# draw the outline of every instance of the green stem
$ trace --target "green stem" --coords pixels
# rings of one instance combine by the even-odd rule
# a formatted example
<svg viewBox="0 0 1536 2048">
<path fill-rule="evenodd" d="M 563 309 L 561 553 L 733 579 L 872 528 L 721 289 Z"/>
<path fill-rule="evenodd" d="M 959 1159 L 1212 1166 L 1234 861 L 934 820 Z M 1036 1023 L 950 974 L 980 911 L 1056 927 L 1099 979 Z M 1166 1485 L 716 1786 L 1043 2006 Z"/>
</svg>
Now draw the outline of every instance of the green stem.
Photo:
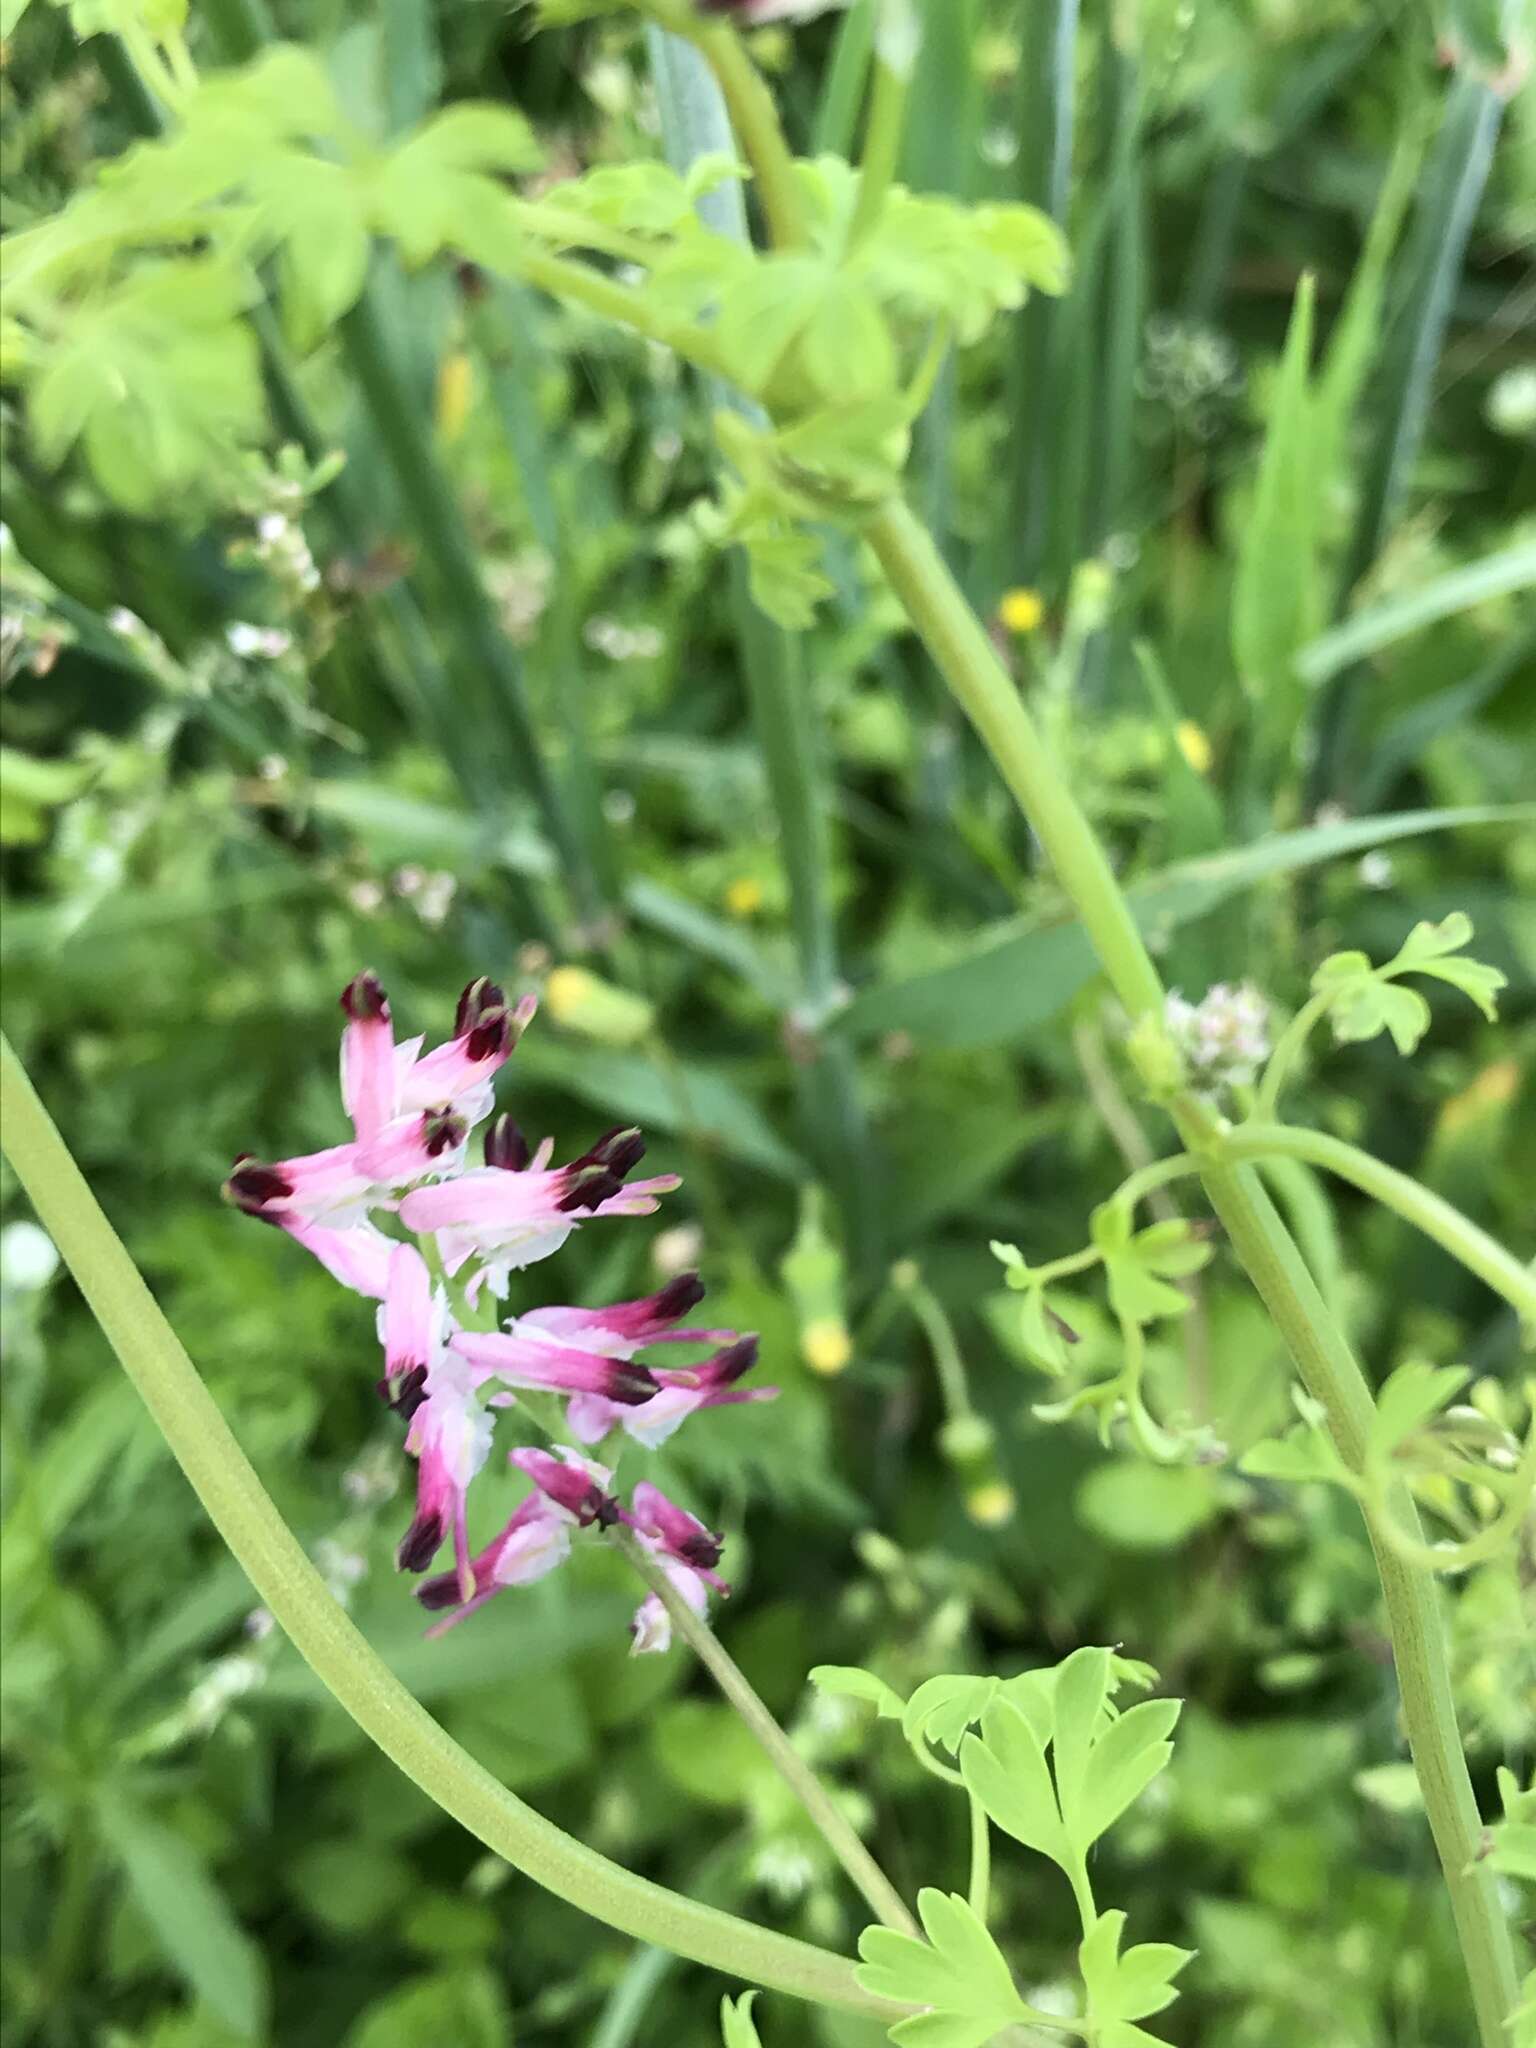
<svg viewBox="0 0 1536 2048">
<path fill-rule="evenodd" d="M 1514 2009 L 1517 1985 L 1513 1946 L 1495 1878 L 1479 1855 L 1481 1823 L 1459 1737 L 1438 1587 L 1432 1577 L 1406 1562 L 1370 1507 L 1364 1511 L 1379 1574 L 1409 1745 L 1452 1907 L 1471 1988 L 1482 2048 L 1509 2048 L 1503 2020 Z M 1325 1410 L 1329 1431 L 1345 1463 L 1357 1474 L 1365 1467 L 1374 1404 L 1363 1373 L 1252 1168 L 1208 1169 L 1204 1185 L 1230 1242 L 1289 1348 L 1303 1383 Z M 1419 1532 L 1417 1512 L 1405 1491 L 1392 1520 L 1414 1536 Z"/>
<path fill-rule="evenodd" d="M 689 1645 L 715 1681 L 724 1697 L 757 1739 L 773 1766 L 812 1819 L 851 1881 L 883 1924 L 904 1933 L 917 1934 L 917 1925 L 906 1906 L 814 1772 L 807 1765 L 712 1630 L 688 1606 L 656 1560 L 628 1530 L 614 1530 L 612 1540 L 665 1608 L 675 1630 Z"/>
<path fill-rule="evenodd" d="M 1132 1207 L 1148 1196 L 1172 1181 L 1197 1175 L 1202 1171 L 1203 1160 L 1192 1153 L 1181 1152 L 1155 1161 L 1130 1174 L 1121 1184 L 1111 1199 Z"/>
<path fill-rule="evenodd" d="M 725 1972 L 810 2000 L 889 2021 L 900 2010 L 861 1991 L 847 1960 L 686 1898 L 626 1871 L 566 1834 L 511 1794 L 461 1748 L 405 1689 L 338 1605 L 273 1503 L 81 1174 L 6 1039 L 0 1036 L 0 1112 L 6 1155 L 107 1337 L 213 1522 L 264 1603 L 335 1700 L 393 1762 L 455 1820 L 523 1874 L 608 1926 Z"/>
<path fill-rule="evenodd" d="M 729 112 L 731 126 L 753 171 L 756 188 L 771 242 L 778 248 L 793 248 L 804 240 L 803 214 L 795 164 L 784 137 L 772 96 L 733 28 L 725 23 L 692 28 L 691 35 L 715 74 Z"/>
<path fill-rule="evenodd" d="M 1271 1121 L 1276 1114 L 1280 1097 L 1293 1068 L 1312 1031 L 1325 1013 L 1332 999 L 1331 994 L 1324 993 L 1313 996 L 1294 1016 L 1275 1045 L 1260 1082 L 1254 1110 L 1255 1117 L 1261 1121 Z"/>
<path fill-rule="evenodd" d="M 1015 686 L 998 661 L 985 630 L 960 591 L 932 539 L 903 502 L 892 499 L 863 528 L 894 589 L 1049 856 L 1133 1022 L 1146 1012 L 1161 1010 L 1164 990 L 1099 841 L 1067 788 Z"/>
<path fill-rule="evenodd" d="M 1536 1324 L 1536 1276 L 1492 1237 L 1437 1194 L 1360 1149 L 1324 1133 L 1292 1126 L 1246 1123 L 1225 1138 L 1222 1149 L 1230 1157 L 1247 1160 L 1288 1158 L 1316 1166 L 1350 1183 L 1429 1237 L 1518 1311 L 1525 1323 Z"/>
<path fill-rule="evenodd" d="M 854 247 L 878 222 L 899 161 L 911 76 L 911 56 L 903 66 L 891 63 L 880 47 L 884 26 L 877 26 L 875 75 L 860 167 L 858 192 L 848 237 L 849 248 Z"/>
<path fill-rule="evenodd" d="M 1091 938 L 1114 990 L 1133 1019 L 1162 1008 L 1163 987 L 1094 832 L 1045 752 L 1033 722 L 931 540 L 904 504 L 894 500 L 872 517 L 864 531 L 930 654 L 978 732 L 1040 841 Z M 1369 1518 L 1414 1762 L 1459 1931 L 1483 2048 L 1507 2048 L 1503 2022 L 1517 1996 L 1512 1942 L 1493 1876 L 1475 1857 L 1480 1823 L 1459 1735 L 1435 1585 L 1400 1559 Z M 1212 1163 L 1203 1171 L 1204 1186 L 1238 1256 L 1283 1336 L 1308 1389 L 1324 1406 L 1335 1443 L 1352 1470 L 1362 1470 L 1373 1406 L 1365 1380 L 1283 1224 L 1251 1170 Z M 1209 1147 L 1209 1118 L 1192 1099 L 1174 1105 L 1175 1121 L 1187 1145 Z"/>
<path fill-rule="evenodd" d="M 969 1795 L 971 1848 L 968 1901 L 977 1918 L 985 1925 L 988 1917 L 990 1898 L 990 1837 L 988 1815 L 980 1800 L 973 1793 Z"/>
<path fill-rule="evenodd" d="M 1079 1855 L 1066 1867 L 1085 1936 L 1092 1930 L 1098 1916 L 1090 1879 L 1088 1875 L 1085 1856 Z"/>
<path fill-rule="evenodd" d="M 953 1420 L 967 1419 L 974 1414 L 965 1367 L 949 1318 L 932 1290 L 920 1280 L 913 1280 L 904 1287 L 911 1309 L 928 1339 L 947 1417 Z"/>
</svg>

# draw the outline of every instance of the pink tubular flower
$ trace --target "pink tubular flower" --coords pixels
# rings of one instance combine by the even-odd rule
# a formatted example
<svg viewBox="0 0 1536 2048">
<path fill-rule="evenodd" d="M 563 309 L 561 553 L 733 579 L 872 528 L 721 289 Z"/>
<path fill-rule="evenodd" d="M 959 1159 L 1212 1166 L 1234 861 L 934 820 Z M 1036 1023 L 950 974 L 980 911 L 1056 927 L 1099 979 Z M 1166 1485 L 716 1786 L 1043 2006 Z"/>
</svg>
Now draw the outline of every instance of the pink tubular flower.
<svg viewBox="0 0 1536 2048">
<path fill-rule="evenodd" d="M 516 1449 L 509 1454 L 509 1461 L 533 1480 L 540 1493 L 580 1527 L 596 1526 L 604 1528 L 614 1526 L 622 1517 L 618 1504 L 606 1490 L 612 1476 L 609 1469 L 561 1446 L 553 1453 L 532 1448 Z"/>
<path fill-rule="evenodd" d="M 552 1341 L 495 1332 L 460 1332 L 452 1340 L 453 1350 L 472 1366 L 479 1380 L 498 1379 L 506 1388 L 590 1395 L 627 1409 L 651 1400 L 658 1391 L 658 1380 L 645 1366 L 599 1352 L 560 1345 Z"/>
<path fill-rule="evenodd" d="M 689 1415 L 703 1408 L 775 1399 L 780 1389 L 773 1386 L 745 1389 L 736 1384 L 755 1365 L 759 1349 L 756 1335 L 737 1339 L 695 1368 L 655 1369 L 651 1375 L 659 1389 L 640 1412 L 620 1407 L 597 1392 L 580 1394 L 569 1404 L 568 1419 L 572 1430 L 583 1443 L 596 1443 L 617 1425 L 636 1441 L 653 1449 L 666 1441 Z"/>
<path fill-rule="evenodd" d="M 416 1573 L 427 1570 L 446 1536 L 453 1537 L 459 1582 L 468 1584 L 469 1566 L 465 1505 L 469 1486 L 488 1458 L 494 1419 L 478 1400 L 469 1368 L 450 1351 L 429 1365 L 424 1386 L 414 1387 L 406 1449 L 418 1459 L 417 1505 L 414 1519 L 397 1549 L 398 1568 Z"/>
<path fill-rule="evenodd" d="M 585 1348 L 623 1359 L 655 1343 L 670 1342 L 726 1343 L 734 1338 L 735 1332 L 676 1327 L 680 1320 L 703 1300 L 706 1291 L 697 1272 L 680 1273 L 654 1294 L 633 1301 L 596 1308 L 546 1306 L 517 1317 L 509 1326 L 516 1335 L 557 1343 L 575 1341 Z"/>
<path fill-rule="evenodd" d="M 460 1168 L 469 1131 L 492 1108 L 492 1081 L 535 1011 L 531 995 L 509 1010 L 500 987 L 483 978 L 469 985 L 459 1000 L 454 1038 L 422 1058 L 422 1038 L 395 1044 L 389 1006 L 377 977 L 366 971 L 349 984 L 340 1001 L 348 1020 L 341 1046 L 341 1093 L 355 1132 L 352 1142 L 271 1164 L 244 1155 L 225 1184 L 228 1197 L 246 1212 L 286 1229 L 324 1258 L 324 1247 L 305 1233 L 316 1228 L 349 1232 L 363 1223 L 371 1207 L 393 1206 L 397 1191 L 429 1175 L 451 1174 Z"/>
<path fill-rule="evenodd" d="M 611 1526 L 619 1519 L 619 1508 L 605 1490 L 611 1476 L 607 1469 L 566 1450 L 555 1454 L 529 1449 L 511 1452 L 509 1461 L 533 1479 L 536 1490 L 521 1504 L 496 1538 L 460 1570 L 430 1579 L 417 1589 L 417 1597 L 428 1610 L 456 1609 L 430 1633 L 435 1634 L 465 1618 L 503 1587 L 531 1583 L 557 1567 L 569 1554 L 572 1527 Z"/>
<path fill-rule="evenodd" d="M 567 1166 L 550 1169 L 548 1141 L 531 1156 L 511 1119 L 499 1119 L 487 1137 L 488 1165 L 410 1192 L 400 1206 L 401 1220 L 414 1233 L 435 1233 L 446 1272 L 452 1277 L 472 1258 L 483 1262 L 471 1288 L 487 1283 L 499 1298 L 507 1293 L 510 1273 L 552 1254 L 587 1216 L 641 1215 L 655 1212 L 657 1196 L 680 1185 L 677 1176 L 660 1176 L 626 1186 L 626 1177 L 645 1152 L 639 1131 L 617 1127 Z"/>
<path fill-rule="evenodd" d="M 427 1265 L 415 1247 L 397 1242 L 391 1249 L 386 1289 L 378 1317 L 379 1336 L 385 1352 L 385 1371 L 377 1386 L 381 1397 L 409 1422 L 428 1396 L 428 1380 L 434 1372 L 441 1373 L 441 1360 L 447 1332 L 446 1303 L 440 1291 L 434 1291 Z"/>
<path fill-rule="evenodd" d="M 634 1491 L 633 1512 L 625 1517 L 645 1547 L 653 1553 L 673 1588 L 701 1620 L 707 1616 L 708 1589 L 712 1587 L 724 1597 L 731 1590 L 714 1569 L 720 1559 L 722 1540 L 688 1512 L 678 1507 L 649 1482 L 639 1482 Z M 632 1623 L 632 1654 L 664 1653 L 671 1645 L 671 1619 L 659 1595 L 651 1592 L 636 1611 Z"/>
<path fill-rule="evenodd" d="M 569 1556 L 571 1524 L 537 1491 L 524 1501 L 492 1542 L 468 1561 L 467 1570 L 446 1573 L 427 1580 L 415 1590 L 417 1598 L 428 1610 L 455 1609 L 428 1633 L 435 1636 L 467 1617 L 505 1587 L 530 1584 L 557 1568 Z"/>
</svg>

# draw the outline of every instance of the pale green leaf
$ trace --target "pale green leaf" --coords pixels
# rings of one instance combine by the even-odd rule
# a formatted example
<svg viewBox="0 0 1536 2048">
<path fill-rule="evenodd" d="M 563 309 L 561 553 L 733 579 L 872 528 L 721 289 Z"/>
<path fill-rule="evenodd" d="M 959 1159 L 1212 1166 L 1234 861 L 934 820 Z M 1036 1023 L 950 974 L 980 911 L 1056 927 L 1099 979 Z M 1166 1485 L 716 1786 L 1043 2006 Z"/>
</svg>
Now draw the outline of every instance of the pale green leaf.
<svg viewBox="0 0 1536 2048">
<path fill-rule="evenodd" d="M 896 2024 L 890 2037 L 907 2048 L 980 2048 L 1005 2026 L 1032 2015 L 1015 1988 L 1010 1971 L 995 1941 L 964 1898 L 929 1888 L 919 1893 L 918 1910 L 927 1941 L 879 1927 L 866 1929 L 859 1939 L 859 1983 L 870 1994 L 933 2010 Z"/>
<path fill-rule="evenodd" d="M 878 1718 L 902 1719 L 903 1703 L 893 1688 L 875 1674 L 861 1668 L 830 1665 L 821 1665 L 812 1668 L 809 1674 L 810 1681 L 824 1693 L 861 1699 L 874 1705 Z"/>
<path fill-rule="evenodd" d="M 967 1785 L 996 1824 L 1019 1841 L 1065 1866 L 1070 1854 L 1053 1785 L 1039 1738 L 1026 1715 L 1007 1699 L 994 1699 L 984 1712 L 982 1737 L 966 1734 L 961 1745 L 960 1766 Z"/>
<path fill-rule="evenodd" d="M 1172 1744 L 1169 1739 L 1183 1705 L 1178 1700 L 1148 1700 L 1133 1706 L 1113 1721 L 1094 1744 L 1086 1765 L 1080 1793 L 1069 1811 L 1064 1793 L 1063 1806 L 1069 1830 L 1079 1850 L 1084 1852 L 1124 1813 L 1172 1758 Z M 1058 1741 L 1058 1784 L 1061 1780 Z"/>
<path fill-rule="evenodd" d="M 752 2008 L 759 1994 L 754 1990 L 743 1993 L 734 2000 L 727 1996 L 721 1999 L 720 2018 L 723 2048 L 761 2048 L 761 2040 L 752 2015 Z"/>
<path fill-rule="evenodd" d="M 978 1720 L 998 1690 L 999 1682 L 994 1676 L 946 1675 L 934 1676 L 920 1685 L 911 1696 L 903 1712 L 903 1730 L 909 1740 L 926 1739 L 942 1745 L 954 1755 L 967 1728 Z"/>
</svg>

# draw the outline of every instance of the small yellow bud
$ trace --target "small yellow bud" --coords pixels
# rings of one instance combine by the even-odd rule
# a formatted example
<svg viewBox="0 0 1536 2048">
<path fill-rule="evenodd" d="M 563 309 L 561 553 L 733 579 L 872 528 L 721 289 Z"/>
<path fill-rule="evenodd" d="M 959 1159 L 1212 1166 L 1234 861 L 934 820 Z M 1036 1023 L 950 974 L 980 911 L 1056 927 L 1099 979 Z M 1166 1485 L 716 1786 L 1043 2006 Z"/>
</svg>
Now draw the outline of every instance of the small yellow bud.
<svg viewBox="0 0 1536 2048">
<path fill-rule="evenodd" d="M 846 1327 L 840 1318 L 828 1317 L 809 1322 L 802 1331 L 800 1345 L 802 1356 L 812 1370 L 824 1376 L 834 1376 L 844 1370 L 852 1358 L 852 1343 Z"/>
<path fill-rule="evenodd" d="M 1038 593 L 1031 588 L 1017 587 L 1004 592 L 998 607 L 998 620 L 1008 632 L 1018 635 L 1026 635 L 1038 629 L 1044 618 L 1044 604 Z"/>
<path fill-rule="evenodd" d="M 735 879 L 727 886 L 724 896 L 725 906 L 731 915 L 738 918 L 748 918 L 761 909 L 764 899 L 764 890 L 760 880 L 751 876 L 742 876 Z"/>
<path fill-rule="evenodd" d="M 446 442 L 456 441 L 466 424 L 473 394 L 474 372 L 470 357 L 461 349 L 445 355 L 439 367 L 436 397 L 436 424 L 439 435 Z"/>
<path fill-rule="evenodd" d="M 655 1017 L 649 1001 L 611 984 L 580 966 L 557 966 L 548 973 L 543 994 L 549 1014 L 560 1025 L 599 1042 L 615 1046 L 628 1046 L 646 1037 Z"/>
<path fill-rule="evenodd" d="M 1001 1481 L 991 1481 L 974 1489 L 966 1498 L 966 1510 L 970 1518 L 981 1527 L 994 1528 L 1003 1526 L 1012 1519 L 1016 1511 L 1016 1497 L 1011 1487 Z"/>
<path fill-rule="evenodd" d="M 1178 722 L 1175 731 L 1176 742 L 1185 760 L 1195 773 L 1203 776 L 1209 772 L 1214 758 L 1211 742 L 1203 728 L 1195 720 L 1185 719 Z"/>
</svg>

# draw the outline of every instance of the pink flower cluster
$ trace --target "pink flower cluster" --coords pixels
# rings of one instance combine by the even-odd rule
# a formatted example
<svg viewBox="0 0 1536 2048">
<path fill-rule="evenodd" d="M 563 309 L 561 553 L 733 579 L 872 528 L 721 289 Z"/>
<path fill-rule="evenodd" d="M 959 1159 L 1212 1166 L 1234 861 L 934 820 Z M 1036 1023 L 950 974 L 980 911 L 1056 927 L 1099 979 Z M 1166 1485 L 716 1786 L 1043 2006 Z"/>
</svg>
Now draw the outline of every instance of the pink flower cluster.
<svg viewBox="0 0 1536 2048">
<path fill-rule="evenodd" d="M 704 1296 L 697 1274 L 683 1274 L 649 1297 L 598 1309 L 540 1306 L 488 1329 L 490 1300 L 505 1300 L 513 1273 L 555 1252 L 588 1218 L 652 1213 L 676 1176 L 629 1180 L 645 1149 L 638 1130 L 615 1128 L 568 1165 L 552 1166 L 552 1140 L 532 1151 L 509 1115 L 497 1116 L 483 1135 L 483 1166 L 468 1165 L 469 1134 L 493 1112 L 493 1080 L 535 1013 L 531 995 L 511 1007 L 497 985 L 480 978 L 460 997 L 452 1038 L 425 1055 L 422 1037 L 396 1043 L 388 1000 L 375 975 L 363 972 L 342 993 L 341 1095 L 354 1132 L 351 1142 L 273 1163 L 242 1155 L 224 1188 L 236 1206 L 294 1237 L 343 1285 L 376 1302 L 383 1366 L 379 1394 L 406 1421 L 406 1449 L 418 1462 L 416 1513 L 396 1553 L 400 1569 L 423 1574 L 451 1540 L 455 1567 L 417 1589 L 426 1608 L 448 1611 L 439 1629 L 467 1616 L 504 1587 L 535 1581 L 566 1559 L 573 1530 L 627 1524 L 696 1613 L 705 1613 L 708 1588 L 729 1591 L 716 1572 L 721 1541 L 647 1482 L 636 1486 L 628 1509 L 610 1492 L 611 1470 L 573 1448 L 512 1450 L 510 1461 L 534 1487 L 492 1542 L 471 1555 L 467 1530 L 467 1492 L 490 1457 L 495 1415 L 529 1390 L 566 1397 L 565 1422 L 579 1444 L 596 1447 L 615 1430 L 648 1447 L 661 1443 L 700 1408 L 772 1398 L 777 1389 L 740 1386 L 757 1357 L 757 1338 L 679 1324 Z M 653 1593 L 634 1617 L 635 1650 L 665 1650 L 671 1637 L 666 1608 Z M 676 1342 L 712 1347 L 698 1365 L 668 1368 L 641 1363 L 639 1352 Z M 384 1230 L 376 1216 L 392 1218 L 406 1236 Z"/>
</svg>

